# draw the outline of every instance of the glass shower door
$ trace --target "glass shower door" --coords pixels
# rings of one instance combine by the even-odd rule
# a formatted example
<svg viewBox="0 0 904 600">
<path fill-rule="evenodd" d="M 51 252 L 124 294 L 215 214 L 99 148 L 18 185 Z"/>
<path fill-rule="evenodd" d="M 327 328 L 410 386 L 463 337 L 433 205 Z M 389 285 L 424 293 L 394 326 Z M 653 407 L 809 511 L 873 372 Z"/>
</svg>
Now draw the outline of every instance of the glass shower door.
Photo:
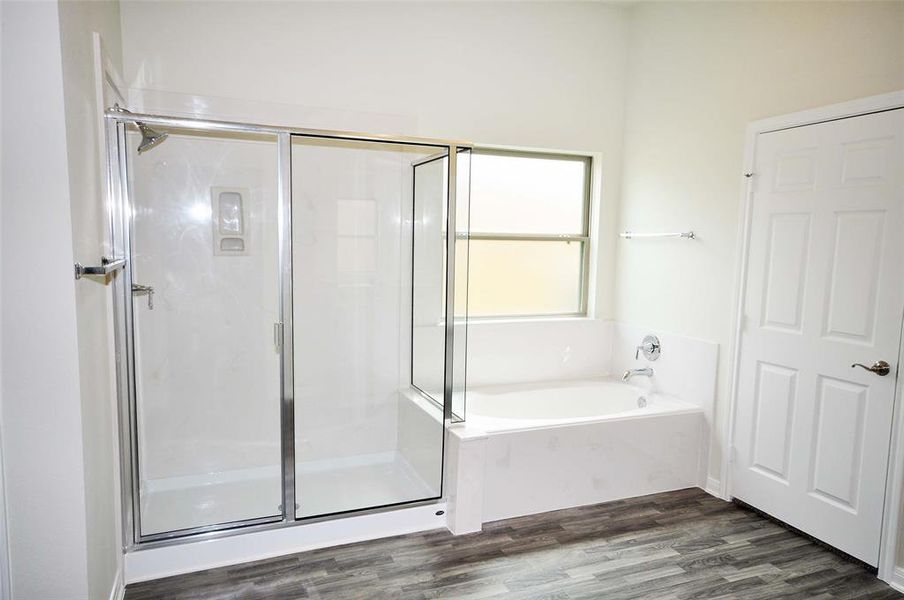
<svg viewBox="0 0 904 600">
<path fill-rule="evenodd" d="M 414 167 L 428 158 L 448 156 L 448 147 L 293 136 L 291 151 L 292 177 L 292 219 L 296 518 L 300 519 L 437 498 L 441 495 L 444 423 L 441 383 L 445 360 L 442 345 L 413 358 L 413 305 L 418 293 L 413 287 L 415 264 L 429 286 L 423 293 L 435 295 L 443 277 L 442 253 L 424 254 L 417 263 L 413 254 L 423 248 L 415 240 L 415 192 L 419 211 L 430 218 L 441 218 L 446 197 L 443 176 L 415 190 Z M 430 373 L 431 391 L 440 397 L 436 404 L 412 387 L 412 363 Z M 441 336 L 442 315 L 437 311 L 430 326 Z"/>
<path fill-rule="evenodd" d="M 469 267 L 470 173 L 471 149 L 459 148 L 457 154 L 455 184 L 449 185 L 449 154 L 431 156 L 414 164 L 413 182 L 414 186 L 412 220 L 413 227 L 412 286 L 412 351 L 411 384 L 420 394 L 441 406 L 449 405 L 448 416 L 453 423 L 465 421 L 465 388 L 467 357 L 468 281 Z M 447 259 L 449 249 L 448 222 L 449 192 L 455 190 L 455 217 L 453 294 L 449 311 L 448 287 L 450 283 L 447 277 L 450 268 Z M 447 339 L 452 335 L 452 352 L 447 361 Z M 450 332 L 444 325 L 451 315 L 453 325 Z"/>
<path fill-rule="evenodd" d="M 275 136 L 204 134 L 170 130 L 167 139 L 138 153 L 141 137 L 135 131 L 127 135 L 131 247 L 130 276 L 134 364 L 135 438 L 132 442 L 137 462 L 137 536 L 142 542 L 225 525 L 280 521 L 282 497 L 280 417 L 280 348 L 274 325 L 280 321 L 277 148 Z"/>
</svg>

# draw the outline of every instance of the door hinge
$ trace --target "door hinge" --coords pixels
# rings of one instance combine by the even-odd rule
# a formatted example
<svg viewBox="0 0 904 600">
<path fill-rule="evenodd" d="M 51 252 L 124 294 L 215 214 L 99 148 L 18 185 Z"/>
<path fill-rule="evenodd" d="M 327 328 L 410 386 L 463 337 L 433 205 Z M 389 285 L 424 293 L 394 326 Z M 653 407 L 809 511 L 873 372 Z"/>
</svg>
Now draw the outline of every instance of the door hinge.
<svg viewBox="0 0 904 600">
<path fill-rule="evenodd" d="M 748 182 L 748 188 L 751 193 L 756 192 L 758 178 L 755 177 L 755 172 L 749 171 L 744 173 L 744 177 Z"/>
</svg>

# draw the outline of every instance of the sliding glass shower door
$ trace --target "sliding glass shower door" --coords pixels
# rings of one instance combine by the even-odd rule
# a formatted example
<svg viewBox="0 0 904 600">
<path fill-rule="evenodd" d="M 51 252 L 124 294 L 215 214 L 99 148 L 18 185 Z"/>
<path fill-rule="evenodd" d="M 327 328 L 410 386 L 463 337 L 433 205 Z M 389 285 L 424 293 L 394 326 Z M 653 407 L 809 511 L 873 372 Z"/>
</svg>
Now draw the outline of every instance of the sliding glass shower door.
<svg viewBox="0 0 904 600">
<path fill-rule="evenodd" d="M 430 402 L 411 385 L 413 362 L 439 375 L 440 389 L 445 362 L 443 314 L 436 312 L 432 326 L 441 338 L 430 353 L 413 356 L 414 265 L 432 270 L 432 281 L 442 281 L 445 271 L 442 253 L 415 261 L 414 186 L 414 167 L 426 158 L 448 156 L 447 148 L 424 145 L 338 140 L 293 135 L 292 152 L 294 335 L 295 471 L 297 515 L 298 519 L 436 498 L 441 495 L 444 426 L 441 388 L 435 395 L 439 403 Z M 437 180 L 417 190 L 418 203 L 429 218 L 441 219 L 447 195 L 442 172 Z"/>
</svg>

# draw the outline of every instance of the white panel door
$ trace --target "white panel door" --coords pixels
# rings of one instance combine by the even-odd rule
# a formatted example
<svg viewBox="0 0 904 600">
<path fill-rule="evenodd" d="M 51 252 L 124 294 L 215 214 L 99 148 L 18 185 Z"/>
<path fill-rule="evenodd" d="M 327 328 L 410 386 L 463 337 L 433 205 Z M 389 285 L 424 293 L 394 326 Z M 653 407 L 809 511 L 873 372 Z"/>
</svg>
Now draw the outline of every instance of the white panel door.
<svg viewBox="0 0 904 600">
<path fill-rule="evenodd" d="M 757 138 L 752 212 L 732 468 L 732 495 L 874 566 L 878 558 L 904 294 L 904 181 L 904 109 L 762 134 Z M 890 364 L 892 372 L 885 376 L 851 365 L 858 362 L 869 366 L 882 359 Z"/>
</svg>

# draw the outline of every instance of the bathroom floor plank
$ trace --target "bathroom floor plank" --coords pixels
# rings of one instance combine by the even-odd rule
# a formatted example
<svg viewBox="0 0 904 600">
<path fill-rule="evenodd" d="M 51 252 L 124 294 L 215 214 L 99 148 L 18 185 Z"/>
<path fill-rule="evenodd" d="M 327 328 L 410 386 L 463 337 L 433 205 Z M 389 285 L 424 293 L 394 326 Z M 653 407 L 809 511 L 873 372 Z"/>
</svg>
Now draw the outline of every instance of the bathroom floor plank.
<svg viewBox="0 0 904 600">
<path fill-rule="evenodd" d="M 442 530 L 347 545 L 129 585 L 124 600 L 235 600 L 356 599 L 418 600 L 439 599 L 577 600 L 581 598 L 687 600 L 716 598 L 746 600 L 807 598 L 823 600 L 904 598 L 859 565 L 743 508 L 718 500 L 696 488 L 488 523 L 480 533 L 456 537 Z"/>
</svg>

